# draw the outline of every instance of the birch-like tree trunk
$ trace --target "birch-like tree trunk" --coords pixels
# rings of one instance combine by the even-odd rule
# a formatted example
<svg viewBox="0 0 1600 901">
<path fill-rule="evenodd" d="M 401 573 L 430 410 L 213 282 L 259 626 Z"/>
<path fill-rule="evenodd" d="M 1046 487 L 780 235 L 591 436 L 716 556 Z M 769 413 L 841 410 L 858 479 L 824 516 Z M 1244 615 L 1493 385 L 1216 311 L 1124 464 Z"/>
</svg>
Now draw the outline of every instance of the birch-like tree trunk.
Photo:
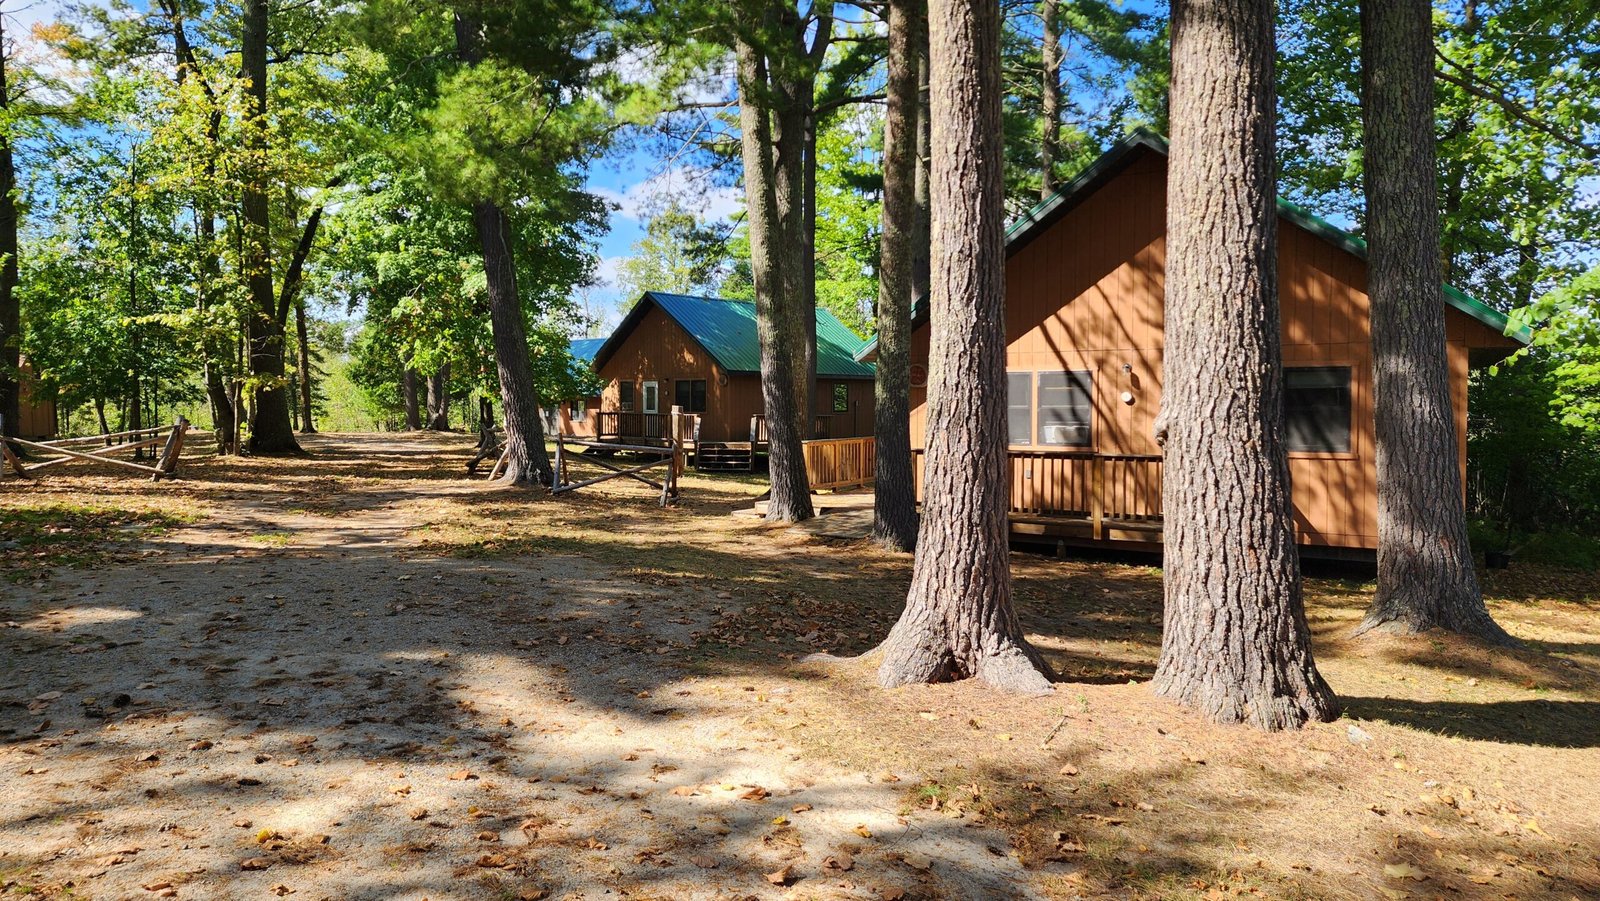
<svg viewBox="0 0 1600 901">
<path fill-rule="evenodd" d="M 1009 548 L 1004 306 L 1005 302 L 999 5 L 985 0 L 933 0 L 929 15 L 934 160 L 931 179 L 933 268 L 929 417 L 924 513 L 905 611 L 883 644 L 879 680 L 885 687 L 977 677 L 1002 690 L 1042 692 L 1050 689 L 1049 669 L 1024 637 L 1012 603 Z"/>
<path fill-rule="evenodd" d="M 1365 0 L 1361 3 L 1365 193 L 1367 202 L 1378 504 L 1378 591 L 1357 634 L 1375 630 L 1415 633 L 1439 627 L 1502 644 L 1512 644 L 1512 638 L 1492 619 L 1482 598 L 1467 533 L 1455 419 L 1449 383 L 1438 206 L 1434 104 L 1434 44 L 1429 0 Z"/>
<path fill-rule="evenodd" d="M 912 329 L 913 245 L 917 214 L 915 201 L 918 131 L 918 33 L 922 27 L 921 3 L 916 0 L 888 0 L 888 73 L 883 165 L 884 185 L 880 250 L 874 428 L 876 455 L 873 539 L 891 550 L 910 551 L 915 549 L 918 525 L 910 434 L 910 345 Z"/>
<path fill-rule="evenodd" d="M 1282 374 L 1276 268 L 1273 0 L 1175 0 L 1172 10 L 1171 150 L 1169 168 L 1163 398 L 1156 433 L 1164 441 L 1163 505 L 1165 624 L 1154 690 L 1219 722 L 1245 722 L 1266 729 L 1292 728 L 1338 715 L 1338 702 L 1315 668 L 1304 614 L 1282 419 Z"/>
</svg>

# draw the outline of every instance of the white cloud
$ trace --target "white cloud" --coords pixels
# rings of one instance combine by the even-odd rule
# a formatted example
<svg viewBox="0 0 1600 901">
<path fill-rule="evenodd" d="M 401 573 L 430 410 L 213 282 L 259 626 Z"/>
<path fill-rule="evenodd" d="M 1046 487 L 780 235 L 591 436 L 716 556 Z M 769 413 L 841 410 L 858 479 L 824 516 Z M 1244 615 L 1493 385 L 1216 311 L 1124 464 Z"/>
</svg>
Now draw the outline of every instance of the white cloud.
<svg viewBox="0 0 1600 901">
<path fill-rule="evenodd" d="M 736 187 L 716 184 L 707 170 L 680 166 L 668 168 L 621 190 L 610 188 L 594 188 L 594 192 L 615 206 L 620 217 L 641 223 L 655 210 L 675 201 L 683 208 L 711 221 L 724 221 L 740 211 L 743 201 L 743 192 Z"/>
</svg>

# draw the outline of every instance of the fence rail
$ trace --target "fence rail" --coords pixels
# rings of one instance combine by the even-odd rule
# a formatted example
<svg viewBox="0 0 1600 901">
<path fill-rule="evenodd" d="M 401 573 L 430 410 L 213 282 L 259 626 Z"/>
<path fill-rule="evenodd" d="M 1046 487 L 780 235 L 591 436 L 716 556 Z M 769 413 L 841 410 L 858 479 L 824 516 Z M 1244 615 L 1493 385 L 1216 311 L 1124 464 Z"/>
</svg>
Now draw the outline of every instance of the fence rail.
<svg viewBox="0 0 1600 901">
<path fill-rule="evenodd" d="M 828 489 L 869 485 L 874 481 L 876 453 L 875 438 L 870 437 L 826 439 L 803 442 L 804 457 L 809 484 L 812 489 Z"/>
<path fill-rule="evenodd" d="M 1085 452 L 1010 450 L 1008 456 L 1010 514 L 1085 520 L 1091 524 L 1094 539 L 1103 538 L 1106 521 L 1125 523 L 1159 523 L 1162 516 L 1162 457 L 1158 455 L 1100 454 Z M 913 450 L 918 497 L 921 501 L 926 462 L 923 449 Z"/>
</svg>

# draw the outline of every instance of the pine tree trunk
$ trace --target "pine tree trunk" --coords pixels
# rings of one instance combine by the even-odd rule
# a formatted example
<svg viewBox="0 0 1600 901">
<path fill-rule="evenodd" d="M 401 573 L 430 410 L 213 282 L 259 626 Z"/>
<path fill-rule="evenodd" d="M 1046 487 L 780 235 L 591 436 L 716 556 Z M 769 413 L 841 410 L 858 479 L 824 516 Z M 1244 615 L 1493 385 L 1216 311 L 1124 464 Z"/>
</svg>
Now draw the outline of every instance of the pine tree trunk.
<svg viewBox="0 0 1600 901">
<path fill-rule="evenodd" d="M 501 483 L 520 486 L 553 485 L 554 478 L 538 410 L 539 404 L 532 377 L 525 324 L 516 282 L 508 222 L 498 205 L 488 201 L 481 201 L 473 206 L 473 217 L 486 269 L 495 355 L 501 394 L 507 457 Z"/>
<path fill-rule="evenodd" d="M 737 41 L 741 134 L 752 271 L 755 287 L 763 395 L 769 442 L 770 495 L 766 519 L 793 523 L 814 516 L 804 462 L 800 425 L 805 388 L 803 319 L 795 313 L 798 279 L 794 273 L 795 247 L 786 238 L 777 198 L 780 189 L 773 153 L 774 135 L 770 115 L 762 103 L 768 95 L 766 63 L 757 47 L 742 38 Z M 797 190 L 800 183 L 800 161 L 788 155 L 783 162 L 790 167 L 784 186 Z M 791 119 L 791 153 L 799 143 L 798 120 Z M 791 206 L 790 210 L 797 220 L 799 210 Z"/>
<path fill-rule="evenodd" d="M 447 363 L 427 379 L 427 400 L 428 418 L 427 429 L 435 431 L 449 431 L 449 396 L 448 392 L 449 374 L 449 367 Z"/>
<path fill-rule="evenodd" d="M 940 151 L 932 166 L 933 309 L 927 464 L 924 516 L 905 610 L 883 645 L 879 681 L 884 687 L 976 677 L 1001 690 L 1041 692 L 1050 690 L 1049 669 L 1024 637 L 1012 604 L 1007 515 L 1009 503 L 1005 393 L 1004 264 L 999 5 L 983 0 L 935 0 L 929 6 L 933 143 Z"/>
<path fill-rule="evenodd" d="M 884 182 L 877 319 L 878 344 L 875 385 L 875 422 L 876 463 L 874 487 L 874 540 L 893 551 L 914 551 L 918 526 L 910 435 L 910 348 L 913 278 L 913 236 L 916 229 L 915 183 L 917 166 L 918 96 L 917 33 L 922 27 L 918 0 L 888 0 L 888 74 L 883 166 Z"/>
<path fill-rule="evenodd" d="M 420 390 L 418 373 L 414 370 L 406 367 L 403 374 L 401 382 L 405 414 L 406 428 L 412 431 L 421 430 L 422 424 L 419 396 Z"/>
<path fill-rule="evenodd" d="M 1043 121 L 1040 150 L 1041 172 L 1041 199 L 1048 199 L 1055 191 L 1055 167 L 1058 160 L 1061 122 L 1061 95 L 1060 82 L 1063 58 L 1061 41 L 1058 0 L 1042 0 L 1039 7 L 1042 24 L 1042 95 L 1041 112 Z"/>
<path fill-rule="evenodd" d="M 917 43 L 918 83 L 916 170 L 914 193 L 915 215 L 912 237 L 912 295 L 914 304 L 919 300 L 926 303 L 930 293 L 931 271 L 931 168 L 932 154 L 930 86 L 930 75 L 928 49 L 929 33 L 925 3 L 919 3 L 919 18 L 916 36 Z"/>
<path fill-rule="evenodd" d="M 1314 666 L 1303 606 L 1282 421 L 1282 374 L 1276 264 L 1272 0 L 1178 0 L 1173 3 L 1171 112 L 1163 397 L 1157 427 L 1164 440 L 1163 502 L 1165 622 L 1154 690 L 1219 722 L 1245 722 L 1266 729 L 1292 728 L 1338 715 L 1338 702 Z"/>
<path fill-rule="evenodd" d="M 521 486 L 552 486 L 555 480 L 545 443 L 536 389 L 533 382 L 526 329 L 517 283 L 510 225 L 500 205 L 487 199 L 472 204 L 473 220 L 485 268 L 497 373 L 501 394 L 507 459 L 500 484 Z M 481 61 L 480 23 L 457 14 L 455 21 L 458 54 L 470 66 Z"/>
<path fill-rule="evenodd" d="M 21 333 L 20 299 L 16 290 L 19 279 L 18 253 L 19 249 L 19 213 L 17 203 L 16 170 L 13 149 L 8 133 L 0 133 L 0 254 L 4 257 L 0 261 L 0 417 L 3 421 L 3 437 L 18 437 L 20 426 L 20 365 Z M 0 53 L 0 115 L 10 112 L 9 82 L 4 53 Z M 0 25 L 0 45 L 4 44 L 4 27 Z"/>
<path fill-rule="evenodd" d="M 285 321 L 278 316 L 273 284 L 269 202 L 263 179 L 267 178 L 262 162 L 267 152 L 267 104 L 268 0 L 244 0 L 241 51 L 242 75 L 248 82 L 249 118 L 244 127 L 244 145 L 256 164 L 244 180 L 240 210 L 244 226 L 248 308 L 249 372 L 258 383 L 252 392 L 250 449 L 254 453 L 299 452 L 290 417 L 290 400 L 285 381 Z"/>
<path fill-rule="evenodd" d="M 1456 427 L 1449 382 L 1439 229 L 1435 138 L 1432 8 L 1427 0 L 1365 0 L 1361 3 L 1365 185 L 1368 213 L 1371 315 L 1378 498 L 1378 583 L 1375 598 L 1356 634 L 1376 629 L 1410 634 L 1440 627 L 1504 645 L 1514 641 L 1490 616 L 1479 588 L 1467 533 Z"/>
<path fill-rule="evenodd" d="M 315 434 L 317 430 L 314 423 L 313 412 L 314 391 L 312 383 L 311 360 L 306 312 L 303 298 L 297 297 L 295 301 L 296 329 L 298 348 L 298 371 L 301 430 L 302 434 Z"/>
</svg>

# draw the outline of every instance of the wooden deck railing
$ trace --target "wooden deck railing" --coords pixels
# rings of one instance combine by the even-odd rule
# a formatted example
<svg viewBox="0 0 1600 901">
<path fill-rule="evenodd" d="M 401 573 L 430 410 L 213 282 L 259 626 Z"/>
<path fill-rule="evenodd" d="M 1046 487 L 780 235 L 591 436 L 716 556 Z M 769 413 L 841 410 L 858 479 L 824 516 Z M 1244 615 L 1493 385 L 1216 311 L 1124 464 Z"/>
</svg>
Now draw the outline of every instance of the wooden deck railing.
<svg viewBox="0 0 1600 901">
<path fill-rule="evenodd" d="M 611 411 L 601 411 L 596 414 L 596 437 L 601 440 L 617 438 L 633 438 L 666 441 L 670 436 L 670 414 Z"/>
<path fill-rule="evenodd" d="M 1089 521 L 1094 539 L 1103 539 L 1106 521 L 1142 524 L 1159 523 L 1162 515 L 1162 456 L 1156 455 L 1117 454 L 1013 449 L 1007 452 L 1010 477 L 1010 513 L 1014 516 L 1056 517 Z M 913 450 L 918 500 L 922 500 L 925 465 L 924 450 Z"/>
<path fill-rule="evenodd" d="M 756 414 L 751 416 L 750 429 L 750 441 L 754 444 L 763 445 L 768 443 L 768 434 L 765 414 Z M 816 414 L 813 421 L 813 434 L 810 440 L 823 440 L 831 438 L 833 414 Z"/>
<path fill-rule="evenodd" d="M 809 484 L 813 490 L 870 485 L 875 478 L 875 438 L 869 437 L 815 440 L 803 442 L 804 457 Z"/>
</svg>

